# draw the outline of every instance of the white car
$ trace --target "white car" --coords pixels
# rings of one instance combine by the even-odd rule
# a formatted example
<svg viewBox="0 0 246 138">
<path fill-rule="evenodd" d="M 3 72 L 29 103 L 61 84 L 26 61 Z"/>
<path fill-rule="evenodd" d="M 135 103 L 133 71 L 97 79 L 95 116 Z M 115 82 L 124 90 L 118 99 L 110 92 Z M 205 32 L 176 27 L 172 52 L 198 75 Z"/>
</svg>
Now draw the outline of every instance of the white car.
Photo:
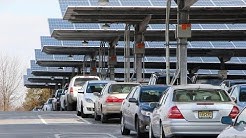
<svg viewBox="0 0 246 138">
<path fill-rule="evenodd" d="M 66 93 L 68 88 L 68 84 L 66 84 L 63 88 L 60 98 L 60 111 L 64 111 L 65 109 L 65 93 Z"/>
<path fill-rule="evenodd" d="M 43 111 L 52 111 L 52 104 L 53 98 L 49 98 L 44 104 L 43 107 Z"/>
<path fill-rule="evenodd" d="M 228 116 L 223 116 L 221 120 L 222 124 L 225 124 L 230 125 L 230 126 L 226 128 L 219 134 L 217 138 L 245 138 L 246 136 L 246 109 L 245 107 L 237 117 L 233 123 L 233 120 Z"/>
<path fill-rule="evenodd" d="M 99 80 L 101 79 L 97 76 L 84 76 L 76 75 L 78 76 L 74 76 L 71 80 L 68 87 L 68 91 L 65 94 L 65 109 L 67 109 L 69 111 L 75 110 L 76 108 L 77 103 L 77 99 L 78 89 L 81 89 L 85 82 L 91 80 Z"/>
<path fill-rule="evenodd" d="M 84 118 L 89 116 L 87 115 L 91 115 L 94 114 L 94 106 L 95 98 L 96 98 L 93 92 L 101 92 L 102 88 L 109 82 L 113 82 L 115 81 L 103 80 L 91 80 L 93 81 L 88 81 L 83 85 L 82 89 L 80 89 L 78 90 L 77 103 L 77 115 L 82 117 Z"/>
</svg>

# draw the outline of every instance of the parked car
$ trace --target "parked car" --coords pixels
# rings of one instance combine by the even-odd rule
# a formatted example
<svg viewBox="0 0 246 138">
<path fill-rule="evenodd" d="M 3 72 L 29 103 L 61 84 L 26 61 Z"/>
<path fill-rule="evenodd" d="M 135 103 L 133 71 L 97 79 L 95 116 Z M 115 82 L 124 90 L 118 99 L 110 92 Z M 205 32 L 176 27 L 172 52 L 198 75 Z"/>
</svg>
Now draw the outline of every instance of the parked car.
<svg viewBox="0 0 246 138">
<path fill-rule="evenodd" d="M 222 88 L 230 93 L 231 90 L 228 90 L 233 86 L 239 84 L 246 84 L 246 80 L 224 80 L 220 85 Z"/>
<path fill-rule="evenodd" d="M 159 100 L 164 91 L 169 87 L 165 85 L 140 85 L 133 88 L 126 98 L 122 103 L 121 110 L 121 134 L 124 135 L 129 135 L 131 130 L 137 132 L 137 137 L 139 138 L 143 138 L 146 134 L 148 131 L 149 123 L 150 119 L 150 115 L 152 112 L 154 108 L 155 107 L 151 104 L 156 104 Z"/>
<path fill-rule="evenodd" d="M 87 115 L 91 115 L 94 114 L 94 106 L 95 98 L 96 98 L 93 92 L 101 92 L 102 88 L 108 83 L 110 82 L 114 82 L 115 81 L 103 80 L 91 80 L 93 81 L 88 81 L 84 84 L 82 88 L 78 90 L 77 103 L 77 115 L 82 117 L 84 118 L 89 116 Z"/>
<path fill-rule="evenodd" d="M 194 84 L 209 84 L 219 86 L 223 81 L 223 77 L 221 75 L 215 74 L 198 74 L 194 76 L 191 78 L 191 79 Z"/>
<path fill-rule="evenodd" d="M 84 76 L 76 75 L 78 76 L 74 76 L 71 80 L 68 87 L 68 91 L 65 94 L 65 107 L 68 111 L 75 110 L 76 110 L 77 100 L 78 89 L 81 89 L 85 82 L 91 80 L 99 80 L 101 79 L 97 76 Z"/>
<path fill-rule="evenodd" d="M 150 138 L 157 137 L 166 137 L 188 135 L 217 135 L 228 125 L 221 124 L 220 121 L 223 116 L 229 116 L 234 119 L 238 114 L 239 110 L 234 101 L 230 97 L 227 92 L 223 90 L 220 86 L 215 86 L 207 84 L 191 84 L 187 85 L 171 86 L 163 95 L 153 112 L 151 117 L 149 134 Z"/>
<path fill-rule="evenodd" d="M 52 111 L 52 104 L 53 98 L 49 98 L 44 104 L 43 107 L 43 111 Z"/>
<path fill-rule="evenodd" d="M 127 95 L 131 90 L 134 86 L 140 85 L 139 83 L 127 82 L 110 82 L 102 89 L 101 93 L 97 92 L 94 92 L 94 93 L 97 97 L 94 107 L 95 111 L 94 116 L 95 120 L 100 120 L 100 118 L 102 123 L 103 123 L 107 122 L 109 118 L 120 118 L 120 110 L 122 102 L 126 97 Z"/>
<path fill-rule="evenodd" d="M 222 117 L 221 122 L 223 124 L 229 125 L 229 127 L 225 128 L 218 136 L 217 138 L 245 138 L 246 136 L 246 108 L 244 108 L 236 118 L 234 122 L 229 116 L 226 116 Z"/>
<path fill-rule="evenodd" d="M 60 97 L 63 90 L 64 89 L 57 89 L 54 95 L 52 102 L 52 110 L 55 111 L 59 111 L 60 109 Z"/>
<path fill-rule="evenodd" d="M 62 92 L 60 98 L 60 111 L 64 111 L 66 107 L 65 104 L 65 98 L 66 100 L 65 95 L 66 92 L 67 94 L 68 87 L 68 83 L 66 83 L 63 87 Z"/>
<path fill-rule="evenodd" d="M 246 105 L 246 84 L 238 84 L 240 85 L 236 85 L 232 86 L 231 90 L 230 95 L 234 100 L 235 102 L 238 106 L 241 111 Z"/>
</svg>

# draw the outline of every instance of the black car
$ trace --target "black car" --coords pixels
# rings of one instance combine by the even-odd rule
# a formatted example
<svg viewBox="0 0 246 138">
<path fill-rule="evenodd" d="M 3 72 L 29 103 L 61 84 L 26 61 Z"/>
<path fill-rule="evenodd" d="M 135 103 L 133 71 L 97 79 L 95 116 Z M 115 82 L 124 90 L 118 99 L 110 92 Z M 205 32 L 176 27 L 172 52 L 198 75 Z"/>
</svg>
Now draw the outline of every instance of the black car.
<svg viewBox="0 0 246 138">
<path fill-rule="evenodd" d="M 137 132 L 137 138 L 141 138 L 145 137 L 146 133 L 148 133 L 148 129 L 150 118 L 150 116 L 155 106 L 151 106 L 158 103 L 161 96 L 168 87 L 169 86 L 163 85 L 140 85 L 133 88 L 126 98 L 122 103 L 121 110 L 121 131 L 122 135 L 129 135 L 131 130 Z"/>
</svg>

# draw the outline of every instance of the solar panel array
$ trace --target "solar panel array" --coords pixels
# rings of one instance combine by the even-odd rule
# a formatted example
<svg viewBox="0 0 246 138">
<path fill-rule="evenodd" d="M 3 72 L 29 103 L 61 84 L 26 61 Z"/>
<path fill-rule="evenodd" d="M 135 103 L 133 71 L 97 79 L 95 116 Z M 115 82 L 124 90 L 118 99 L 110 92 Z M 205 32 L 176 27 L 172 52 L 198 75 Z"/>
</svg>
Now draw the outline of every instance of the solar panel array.
<svg viewBox="0 0 246 138">
<path fill-rule="evenodd" d="M 108 7 L 109 6 L 166 6 L 166 0 L 110 0 Z M 192 6 L 245 6 L 246 4 L 246 0 L 199 0 Z M 82 0 L 59 0 L 61 12 L 62 12 L 62 15 L 64 15 L 67 7 L 70 6 L 98 6 L 98 0 L 86 0 L 88 1 Z M 177 6 L 175 2 L 172 2 L 172 6 Z"/>
<path fill-rule="evenodd" d="M 72 72 L 72 67 L 65 67 L 61 70 L 57 68 L 59 67 L 47 67 L 39 66 L 38 63 L 37 65 L 35 60 L 31 60 L 30 63 L 31 68 L 32 72 L 35 71 L 42 71 L 57 72 Z"/>
<path fill-rule="evenodd" d="M 62 19 L 56 19 L 48 19 L 49 25 L 50 33 L 52 33 L 54 29 L 67 29 L 71 30 L 88 29 L 102 29 L 101 24 L 85 23 L 87 24 L 79 23 L 74 24 Z M 246 48 L 246 41 L 233 41 L 229 42 L 221 41 L 193 41 L 188 43 L 188 47 L 193 48 Z M 110 0 L 109 6 L 166 6 L 166 0 Z M 198 0 L 193 6 L 246 6 L 246 0 Z M 202 30 L 213 29 L 220 29 L 229 30 L 233 29 L 238 30 L 245 30 L 246 24 L 193 24 L 191 29 L 198 29 Z M 41 46 L 56 46 L 60 47 L 65 46 L 78 47 L 83 46 L 82 41 L 63 41 L 57 40 L 48 36 L 41 36 Z M 64 15 L 66 10 L 68 6 L 98 6 L 98 0 L 59 0 L 62 15 Z M 36 49 L 35 52 L 36 60 L 43 60 L 66 61 L 71 60 L 71 58 L 68 58 L 67 55 L 48 55 Z M 31 69 L 27 70 L 28 75 L 25 75 L 24 78 L 25 84 L 29 83 L 27 77 L 32 75 L 30 72 L 34 70 L 43 71 L 59 71 L 57 67 L 42 67 L 36 64 L 36 63 L 33 59 L 31 62 Z M 219 63 L 218 58 L 214 57 L 188 57 L 188 62 L 196 62 L 200 63 L 209 62 Z M 165 57 L 145 57 L 144 60 L 146 62 L 164 62 L 166 61 Z M 146 47 L 165 47 L 164 42 L 146 42 Z M 228 62 L 235 63 L 246 63 L 246 57 L 234 57 Z M 159 29 L 165 29 L 165 25 L 161 24 L 152 24 L 147 28 L 152 30 Z M 199 70 L 198 73 L 205 74 L 217 74 L 219 70 Z M 111 24 L 109 29 L 125 29 L 124 24 Z M 242 70 L 235 70 L 233 71 L 229 71 L 228 74 L 232 74 L 245 75 L 246 71 Z M 159 71 L 159 69 L 144 69 L 144 72 L 149 73 Z M 88 46 L 99 46 L 100 42 L 89 42 Z M 81 56 L 74 56 L 72 60 L 82 60 L 84 56 L 80 55 Z M 125 69 L 116 69 L 115 72 L 117 73 L 121 72 L 123 73 Z M 117 57 L 119 62 L 123 62 L 125 58 L 121 57 Z M 73 68 L 65 68 L 63 71 L 71 72 Z M 119 42 L 117 46 L 124 46 L 124 42 Z M 171 61 L 175 62 L 176 58 L 171 56 Z M 175 29 L 175 25 L 170 25 L 170 29 Z M 175 2 L 172 2 L 172 6 L 176 6 Z M 132 41 L 130 45 L 133 45 Z M 170 42 L 174 44 L 176 42 Z"/>
</svg>

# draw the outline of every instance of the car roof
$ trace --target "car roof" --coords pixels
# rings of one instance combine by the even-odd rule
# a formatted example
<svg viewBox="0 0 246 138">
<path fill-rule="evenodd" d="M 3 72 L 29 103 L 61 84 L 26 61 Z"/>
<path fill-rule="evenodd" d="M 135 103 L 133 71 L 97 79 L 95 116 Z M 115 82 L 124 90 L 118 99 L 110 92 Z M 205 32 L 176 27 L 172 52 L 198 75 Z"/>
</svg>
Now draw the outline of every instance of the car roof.
<svg viewBox="0 0 246 138">
<path fill-rule="evenodd" d="M 135 82 L 119 82 L 113 81 L 115 82 L 109 82 L 109 84 L 139 84 L 141 83 Z"/>
<path fill-rule="evenodd" d="M 114 82 L 116 81 L 110 80 L 91 80 L 87 82 L 90 83 L 105 83 Z"/>
<path fill-rule="evenodd" d="M 190 89 L 194 88 L 195 90 L 195 88 L 210 89 L 223 89 L 219 86 L 215 86 L 210 84 L 189 84 L 185 85 L 178 85 L 172 86 L 174 90 L 175 89 Z"/>
<path fill-rule="evenodd" d="M 170 87 L 167 85 L 140 85 L 140 87 L 145 87 L 143 88 L 149 87 L 147 88 L 151 87 L 149 88 L 154 87 Z"/>
</svg>

